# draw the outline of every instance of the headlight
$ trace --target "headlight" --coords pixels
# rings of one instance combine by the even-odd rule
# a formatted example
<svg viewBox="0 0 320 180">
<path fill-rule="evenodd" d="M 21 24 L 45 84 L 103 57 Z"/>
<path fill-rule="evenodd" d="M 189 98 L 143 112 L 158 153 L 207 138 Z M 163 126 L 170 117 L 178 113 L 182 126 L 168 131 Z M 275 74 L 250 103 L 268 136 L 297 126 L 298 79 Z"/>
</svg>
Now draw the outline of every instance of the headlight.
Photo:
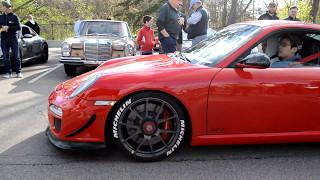
<svg viewBox="0 0 320 180">
<path fill-rule="evenodd" d="M 71 54 L 71 48 L 69 43 L 66 42 L 62 44 L 62 56 L 70 56 Z"/>
<path fill-rule="evenodd" d="M 126 47 L 124 43 L 117 42 L 112 45 L 113 50 L 122 51 L 124 51 Z"/>
<path fill-rule="evenodd" d="M 129 43 L 126 47 L 126 55 L 129 56 L 133 56 L 134 54 L 134 49 L 133 48 Z"/>
<path fill-rule="evenodd" d="M 95 83 L 101 76 L 101 74 L 99 73 L 97 73 L 95 74 L 90 77 L 77 88 L 74 90 L 70 97 L 71 98 L 72 98 L 78 95 L 87 89 Z"/>
</svg>

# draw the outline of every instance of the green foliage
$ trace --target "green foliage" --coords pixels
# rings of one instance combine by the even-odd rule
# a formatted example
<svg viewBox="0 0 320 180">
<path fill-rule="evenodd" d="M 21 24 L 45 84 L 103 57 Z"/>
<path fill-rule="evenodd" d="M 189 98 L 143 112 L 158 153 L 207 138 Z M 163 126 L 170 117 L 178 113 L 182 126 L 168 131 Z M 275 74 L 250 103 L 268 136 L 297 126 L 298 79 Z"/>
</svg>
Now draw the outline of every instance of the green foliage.
<svg viewBox="0 0 320 180">
<path fill-rule="evenodd" d="M 311 9 L 311 5 L 306 1 L 308 0 L 299 0 L 298 3 L 298 7 L 299 9 L 297 17 L 301 20 L 304 21 L 309 22 L 311 19 L 310 13 Z M 288 17 L 289 8 L 293 6 L 292 1 L 291 4 L 287 4 L 286 7 L 279 10 L 278 13 L 280 19 L 284 19 Z"/>
<path fill-rule="evenodd" d="M 49 39 L 62 39 L 73 35 L 73 23 L 80 17 L 87 19 L 91 19 L 94 17 L 100 19 L 109 19 L 120 20 L 128 22 L 131 30 L 134 34 L 142 27 L 142 17 L 147 14 L 157 18 L 158 9 L 168 0 L 11 0 L 15 12 L 21 19 L 24 24 L 25 20 L 25 16 L 29 14 L 33 15 L 35 20 L 41 25 L 42 33 L 41 35 Z M 212 19 L 210 25 L 213 27 L 221 27 L 223 19 L 227 19 L 231 11 L 231 1 L 219 0 L 205 0 L 205 5 L 209 11 Z M 311 9 L 311 0 L 299 0 L 299 12 L 298 17 L 304 21 L 310 21 L 311 19 L 310 13 Z M 279 15 L 281 19 L 287 18 L 289 7 L 293 5 L 288 3 L 289 2 L 294 3 L 290 0 L 280 0 L 287 2 L 287 7 L 279 10 Z M 251 1 L 249 0 L 242 0 L 237 2 L 239 8 L 237 14 L 241 13 L 243 8 Z M 188 13 L 189 0 L 183 0 L 184 4 L 184 13 Z M 240 16 L 250 16 L 252 13 L 251 5 L 249 3 L 248 13 Z M 225 12 L 224 11 L 224 4 L 226 5 Z M 239 17 L 237 21 L 242 20 Z"/>
<path fill-rule="evenodd" d="M 114 15 L 115 18 L 125 20 L 129 23 L 134 34 L 137 32 L 142 25 L 142 19 L 144 15 L 151 15 L 156 18 L 157 12 L 162 5 L 167 1 L 165 0 L 124 0 L 118 4 L 117 3 L 117 7 L 121 7 L 118 12 Z"/>
<path fill-rule="evenodd" d="M 141 20 L 144 15 L 148 14 L 156 17 L 156 13 L 160 7 L 167 0 L 11 0 L 15 12 L 20 18 L 23 23 L 26 21 L 25 17 L 29 14 L 33 15 L 35 20 L 41 25 L 42 33 L 41 35 L 49 39 L 62 39 L 73 35 L 73 23 L 80 17 L 87 19 L 97 18 L 100 19 L 109 19 L 127 21 L 133 33 L 135 33 L 142 26 Z M 50 25 L 54 23 L 54 26 Z"/>
</svg>

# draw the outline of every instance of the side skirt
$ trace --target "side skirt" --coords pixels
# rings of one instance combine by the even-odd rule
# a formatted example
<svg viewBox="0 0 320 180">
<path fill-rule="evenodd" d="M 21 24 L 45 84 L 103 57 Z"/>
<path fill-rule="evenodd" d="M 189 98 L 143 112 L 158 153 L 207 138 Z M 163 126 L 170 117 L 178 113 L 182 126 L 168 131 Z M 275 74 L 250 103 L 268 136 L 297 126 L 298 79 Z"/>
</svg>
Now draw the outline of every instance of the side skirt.
<svg viewBox="0 0 320 180">
<path fill-rule="evenodd" d="M 251 144 L 268 144 L 289 143 L 293 143 L 316 142 L 320 142 L 320 131 L 308 131 L 306 132 L 299 132 L 277 133 L 272 133 L 250 134 L 243 134 L 221 135 L 212 135 L 198 136 L 192 137 L 191 144 L 193 146 L 219 145 L 228 145 Z"/>
</svg>

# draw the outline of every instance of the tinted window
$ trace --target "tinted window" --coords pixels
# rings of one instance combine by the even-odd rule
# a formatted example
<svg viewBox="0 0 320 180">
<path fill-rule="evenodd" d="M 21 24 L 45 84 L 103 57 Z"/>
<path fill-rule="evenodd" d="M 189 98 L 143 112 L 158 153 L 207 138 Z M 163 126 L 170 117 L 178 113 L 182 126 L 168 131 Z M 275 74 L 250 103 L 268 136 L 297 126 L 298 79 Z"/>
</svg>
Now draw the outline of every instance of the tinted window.
<svg viewBox="0 0 320 180">
<path fill-rule="evenodd" d="M 22 35 L 31 34 L 31 32 L 29 28 L 27 27 L 22 27 Z"/>
</svg>

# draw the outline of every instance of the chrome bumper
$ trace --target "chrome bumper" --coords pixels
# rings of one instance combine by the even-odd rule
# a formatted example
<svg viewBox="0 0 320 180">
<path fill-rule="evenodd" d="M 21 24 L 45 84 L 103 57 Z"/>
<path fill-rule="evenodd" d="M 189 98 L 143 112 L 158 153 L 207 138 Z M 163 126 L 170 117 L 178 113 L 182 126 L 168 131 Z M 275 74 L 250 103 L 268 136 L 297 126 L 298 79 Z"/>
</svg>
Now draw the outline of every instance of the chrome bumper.
<svg viewBox="0 0 320 180">
<path fill-rule="evenodd" d="M 65 64 L 72 65 L 76 65 L 83 66 L 81 65 L 88 66 L 97 66 L 104 63 L 106 61 L 90 61 L 84 60 L 79 57 L 61 57 L 60 61 L 58 62 Z"/>
</svg>

